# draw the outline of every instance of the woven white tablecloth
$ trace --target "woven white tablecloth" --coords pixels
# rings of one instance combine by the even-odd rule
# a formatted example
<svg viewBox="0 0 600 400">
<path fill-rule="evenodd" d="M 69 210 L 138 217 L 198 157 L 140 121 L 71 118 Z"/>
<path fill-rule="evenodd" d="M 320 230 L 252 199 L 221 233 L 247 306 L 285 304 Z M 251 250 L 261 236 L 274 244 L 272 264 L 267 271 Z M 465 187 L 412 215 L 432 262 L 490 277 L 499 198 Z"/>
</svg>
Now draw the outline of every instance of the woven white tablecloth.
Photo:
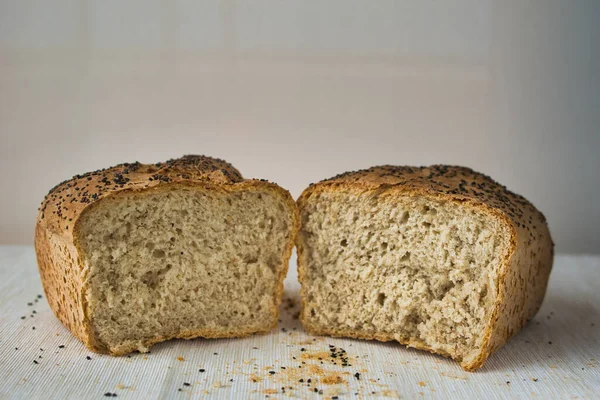
<svg viewBox="0 0 600 400">
<path fill-rule="evenodd" d="M 424 352 L 405 348 L 398 344 L 306 336 L 294 315 L 298 312 L 298 286 L 293 258 L 286 284 L 285 300 L 281 308 L 281 321 L 277 330 L 267 335 L 231 340 L 174 340 L 154 346 L 150 354 L 133 354 L 129 357 L 113 357 L 91 353 L 62 326 L 49 309 L 43 294 L 32 247 L 0 246 L 0 398 L 55 399 L 104 399 L 113 394 L 122 399 L 197 398 L 242 399 L 309 398 L 449 398 L 453 399 L 480 398 L 492 399 L 501 398 L 600 398 L 600 257 L 558 255 L 556 259 L 545 301 L 538 315 L 476 373 L 465 373 L 455 362 Z M 329 345 L 335 346 L 337 353 L 345 350 L 350 366 L 333 365 Z"/>
</svg>

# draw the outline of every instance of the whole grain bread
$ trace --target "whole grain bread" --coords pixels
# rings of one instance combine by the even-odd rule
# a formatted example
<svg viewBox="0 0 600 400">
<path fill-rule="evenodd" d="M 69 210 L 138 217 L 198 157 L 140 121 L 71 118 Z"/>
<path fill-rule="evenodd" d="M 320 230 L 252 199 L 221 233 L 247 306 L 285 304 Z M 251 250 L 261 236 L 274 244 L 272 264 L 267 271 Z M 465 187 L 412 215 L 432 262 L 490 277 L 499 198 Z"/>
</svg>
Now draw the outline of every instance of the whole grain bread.
<svg viewBox="0 0 600 400">
<path fill-rule="evenodd" d="M 244 179 L 238 170 L 225 161 L 209 157 L 189 155 L 181 158 L 153 164 L 129 163 L 75 176 L 51 189 L 40 207 L 35 230 L 35 246 L 40 275 L 50 307 L 59 320 L 92 351 L 117 355 L 137 350 L 146 351 L 152 344 L 172 338 L 219 337 L 238 337 L 271 330 L 276 326 L 283 283 L 299 222 L 295 203 L 288 192 L 275 184 L 262 180 Z"/>
<path fill-rule="evenodd" d="M 426 167 L 402 167 L 386 165 L 342 174 L 309 186 L 297 200 L 302 226 L 296 240 L 302 303 L 301 321 L 305 329 L 312 334 L 350 337 L 386 341 L 395 340 L 408 346 L 455 358 L 465 370 L 474 370 L 482 366 L 488 357 L 514 335 L 536 314 L 543 300 L 553 260 L 553 244 L 545 218 L 528 200 L 510 191 L 487 176 L 464 167 L 437 165 Z"/>
</svg>

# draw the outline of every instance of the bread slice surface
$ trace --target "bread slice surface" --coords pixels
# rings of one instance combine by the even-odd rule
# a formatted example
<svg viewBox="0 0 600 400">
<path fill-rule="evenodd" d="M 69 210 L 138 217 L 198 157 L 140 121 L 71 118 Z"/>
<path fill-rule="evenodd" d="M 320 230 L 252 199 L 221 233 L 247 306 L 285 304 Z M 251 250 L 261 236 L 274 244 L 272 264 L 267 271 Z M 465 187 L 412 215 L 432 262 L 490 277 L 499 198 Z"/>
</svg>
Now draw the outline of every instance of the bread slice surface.
<svg viewBox="0 0 600 400">
<path fill-rule="evenodd" d="M 543 215 L 525 199 L 511 192 L 488 177 L 463 167 L 444 166 L 416 167 L 383 166 L 340 175 L 307 188 L 298 200 L 302 224 L 297 240 L 299 275 L 303 305 L 301 319 L 305 329 L 314 334 L 397 341 L 403 344 L 454 358 L 468 371 L 479 368 L 491 353 L 497 349 L 535 314 L 543 299 L 553 259 L 553 244 Z"/>
<path fill-rule="evenodd" d="M 276 326 L 284 276 L 299 223 L 296 207 L 288 192 L 275 184 L 260 180 L 245 180 L 233 166 L 221 160 L 203 156 L 187 156 L 157 164 L 122 164 L 108 169 L 77 176 L 51 190 L 41 207 L 36 228 L 36 250 L 42 282 L 50 305 L 57 317 L 93 351 L 118 355 L 137 350 L 146 352 L 152 344 L 172 338 L 217 337 L 238 337 L 271 330 Z"/>
</svg>

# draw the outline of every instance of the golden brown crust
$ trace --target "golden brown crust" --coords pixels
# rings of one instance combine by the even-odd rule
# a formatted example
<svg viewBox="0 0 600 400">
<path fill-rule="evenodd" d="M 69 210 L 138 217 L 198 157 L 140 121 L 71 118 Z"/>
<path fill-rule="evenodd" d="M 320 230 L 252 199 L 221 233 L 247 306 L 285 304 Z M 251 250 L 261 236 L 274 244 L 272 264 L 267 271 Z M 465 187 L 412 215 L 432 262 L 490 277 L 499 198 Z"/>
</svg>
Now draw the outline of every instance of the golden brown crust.
<svg viewBox="0 0 600 400">
<path fill-rule="evenodd" d="M 272 330 L 276 326 L 283 289 L 283 281 L 286 275 L 295 237 L 299 227 L 299 214 L 293 199 L 287 190 L 265 180 L 244 179 L 238 170 L 225 161 L 205 156 L 188 155 L 181 158 L 154 164 L 129 163 L 76 176 L 54 187 L 45 198 L 40 208 L 36 224 L 35 247 L 41 279 L 50 306 L 57 318 L 92 351 L 120 355 L 137 350 L 137 345 L 125 346 L 118 349 L 109 349 L 97 340 L 93 332 L 85 296 L 87 289 L 87 272 L 78 244 L 78 223 L 82 215 L 97 205 L 103 199 L 111 198 L 133 192 L 170 190 L 182 186 L 203 189 L 223 190 L 231 192 L 248 190 L 254 188 L 272 192 L 283 198 L 292 214 L 292 236 L 285 250 L 284 261 L 276 288 L 274 299 L 274 316 L 272 325 L 259 330 L 246 331 L 240 330 L 223 332 L 212 330 L 186 331 L 172 336 L 151 338 L 143 343 L 147 346 L 172 338 L 195 338 L 240 337 Z"/>
<path fill-rule="evenodd" d="M 459 360 L 463 369 L 471 371 L 481 367 L 492 352 L 498 349 L 528 321 L 535 315 L 543 300 L 553 260 L 553 244 L 545 218 L 531 203 L 521 196 L 511 192 L 487 176 L 464 167 L 439 165 L 427 167 L 400 167 L 387 165 L 342 174 L 309 186 L 296 201 L 301 214 L 313 195 L 328 191 L 342 191 L 360 193 L 376 191 L 385 196 L 422 196 L 460 203 L 463 207 L 472 207 L 496 217 L 505 222 L 511 231 L 510 248 L 498 274 L 496 301 L 483 334 L 484 338 L 482 348 L 478 355 L 467 360 Z M 396 339 L 392 336 L 355 331 L 324 330 L 311 324 L 310 317 L 301 312 L 301 321 L 306 330 L 312 333 L 388 341 Z M 304 299 L 305 267 L 307 263 L 305 239 L 301 230 L 296 239 L 298 255 L 298 272 L 301 285 L 301 298 Z M 433 352 L 428 346 L 414 339 L 399 342 L 405 345 Z"/>
<path fill-rule="evenodd" d="M 244 180 L 240 172 L 230 164 L 222 160 L 205 156 L 188 155 L 178 159 L 174 159 L 154 164 L 126 163 L 109 168 L 74 176 L 72 179 L 62 182 L 50 190 L 41 205 L 37 222 L 53 232 L 72 237 L 74 222 L 87 207 L 105 197 L 126 189 L 139 190 L 175 182 L 204 182 L 219 185 L 233 184 Z"/>
</svg>

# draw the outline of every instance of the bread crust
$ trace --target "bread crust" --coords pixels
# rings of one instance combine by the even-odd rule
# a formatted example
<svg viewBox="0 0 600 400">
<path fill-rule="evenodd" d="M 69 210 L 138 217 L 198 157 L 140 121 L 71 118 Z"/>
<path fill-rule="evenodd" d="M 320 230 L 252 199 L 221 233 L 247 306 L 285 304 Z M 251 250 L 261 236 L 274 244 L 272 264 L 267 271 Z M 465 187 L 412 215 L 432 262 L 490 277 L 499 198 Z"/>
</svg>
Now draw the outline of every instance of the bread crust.
<svg viewBox="0 0 600 400">
<path fill-rule="evenodd" d="M 496 299 L 483 332 L 483 340 L 480 352 L 469 359 L 456 359 L 464 370 L 472 371 L 481 367 L 492 353 L 498 349 L 536 314 L 543 300 L 553 261 L 554 247 L 545 217 L 526 199 L 510 191 L 487 176 L 465 167 L 441 165 L 425 167 L 404 167 L 385 165 L 358 171 L 345 173 L 309 186 L 301 195 L 297 201 L 301 216 L 314 195 L 326 192 L 340 192 L 362 194 L 375 192 L 384 197 L 417 196 L 459 203 L 462 207 L 469 207 L 498 218 L 505 223 L 511 233 L 509 249 L 499 269 L 496 284 Z M 307 261 L 306 240 L 302 228 L 296 238 L 298 257 L 298 271 L 301 288 L 302 309 L 300 319 L 305 329 L 312 334 L 338 336 L 385 341 L 397 340 L 393 335 L 352 330 L 324 329 L 313 324 L 304 307 Z M 407 340 L 398 340 L 401 344 L 449 357 L 452 355 L 435 351 L 415 338 Z"/>
<path fill-rule="evenodd" d="M 234 192 L 258 189 L 276 194 L 282 198 L 288 206 L 292 224 L 291 238 L 285 249 L 284 260 L 275 288 L 272 324 L 257 330 L 237 330 L 219 331 L 210 329 L 185 331 L 169 336 L 159 336 L 142 341 L 143 346 L 149 347 L 153 344 L 173 338 L 191 339 L 198 337 L 212 338 L 241 337 L 256 333 L 266 333 L 276 327 L 283 290 L 283 281 L 287 273 L 289 260 L 299 226 L 299 214 L 293 199 L 287 190 L 265 180 L 244 179 L 238 170 L 225 161 L 205 156 L 188 155 L 180 158 L 154 164 L 128 163 L 76 176 L 55 186 L 44 199 L 38 213 L 35 232 L 35 247 L 39 270 L 45 294 L 51 308 L 58 319 L 93 352 L 117 355 L 127 354 L 138 349 L 138 344 L 127 345 L 116 348 L 109 348 L 100 341 L 93 332 L 90 313 L 86 301 L 88 286 L 88 272 L 78 240 L 79 224 L 82 216 L 106 199 L 111 199 L 134 192 L 139 193 L 166 191 L 184 187 L 191 189 Z"/>
</svg>

